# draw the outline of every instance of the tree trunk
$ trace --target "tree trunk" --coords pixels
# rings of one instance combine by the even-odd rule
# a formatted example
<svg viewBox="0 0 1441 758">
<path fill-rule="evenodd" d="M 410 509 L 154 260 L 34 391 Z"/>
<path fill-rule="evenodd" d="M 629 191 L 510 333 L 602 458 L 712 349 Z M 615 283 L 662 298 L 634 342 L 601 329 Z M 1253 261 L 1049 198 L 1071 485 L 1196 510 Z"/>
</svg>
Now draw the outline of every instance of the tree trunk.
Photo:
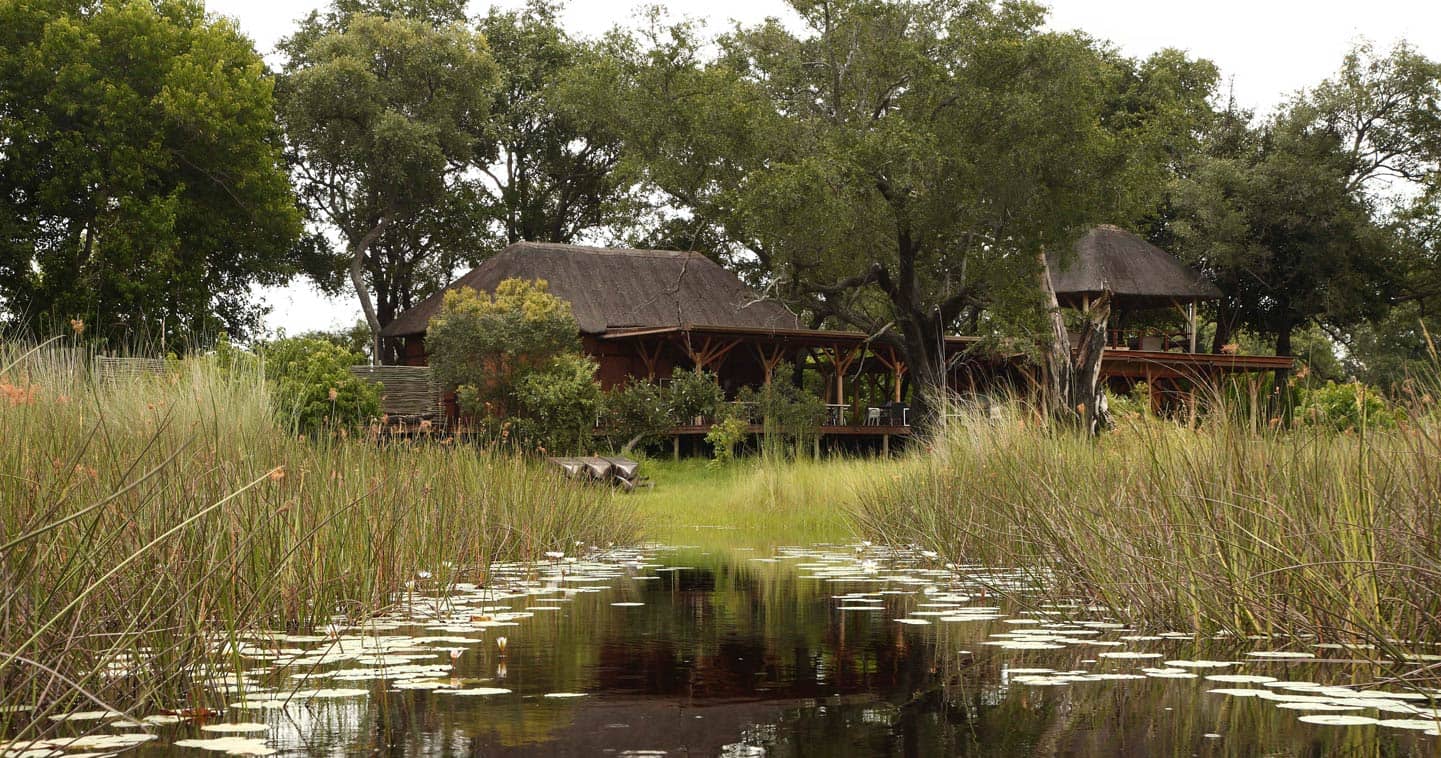
<svg viewBox="0 0 1441 758">
<path fill-rule="evenodd" d="M 910 406 L 910 423 L 923 435 L 934 429 L 945 409 L 946 396 L 949 390 L 947 379 L 946 358 L 942 335 L 939 329 L 929 325 L 929 319 L 912 319 L 921 322 L 903 330 L 903 350 L 908 366 L 907 378 L 911 381 L 914 389 Z"/>
<path fill-rule="evenodd" d="M 1106 335 L 1110 311 L 1111 292 L 1104 292 L 1101 297 L 1092 304 L 1080 337 L 1072 370 L 1071 400 L 1082 417 L 1084 427 L 1089 434 L 1095 435 L 1109 426 L 1110 420 L 1104 397 L 1104 388 L 1100 383 L 1100 371 L 1106 340 Z"/>
<path fill-rule="evenodd" d="M 1268 410 L 1268 418 L 1278 419 L 1289 425 L 1293 411 L 1290 390 L 1291 371 L 1287 369 L 1277 369 L 1274 374 L 1271 406 Z M 1293 355 L 1292 337 L 1295 326 L 1286 321 L 1278 329 L 1275 350 L 1277 356 L 1289 357 Z"/>
<path fill-rule="evenodd" d="M 1048 265 L 1043 252 L 1038 255 L 1044 306 L 1047 310 L 1051 333 L 1051 343 L 1045 366 L 1046 382 L 1044 404 L 1052 418 L 1070 424 L 1080 423 L 1089 435 L 1098 434 L 1110 424 L 1100 379 L 1100 373 L 1111 306 L 1111 292 L 1104 292 L 1085 313 L 1086 320 L 1073 353 L 1063 316 L 1050 278 Z"/>
<path fill-rule="evenodd" d="M 382 216 L 374 227 L 352 246 L 351 254 L 350 277 L 361 304 L 362 310 L 372 333 L 372 363 L 379 363 L 381 359 L 381 324 L 364 278 L 366 253 L 370 246 L 380 237 L 390 220 L 389 214 Z"/>
<path fill-rule="evenodd" d="M 1290 357 L 1293 353 L 1292 338 L 1293 328 L 1289 325 L 1285 325 L 1278 331 L 1275 350 L 1277 356 L 1285 356 Z"/>
<path fill-rule="evenodd" d="M 1042 389 L 1042 404 L 1050 418 L 1074 422 L 1076 418 L 1075 406 L 1070 402 L 1071 391 L 1074 384 L 1071 344 L 1052 282 L 1044 250 L 1037 252 L 1039 268 L 1039 282 L 1043 296 L 1042 306 L 1045 310 L 1050 330 L 1050 342 L 1043 369 L 1046 384 Z"/>
<path fill-rule="evenodd" d="M 1231 339 L 1234 319 L 1229 308 L 1223 305 L 1216 308 L 1216 327 L 1213 337 L 1211 353 L 1220 354 L 1224 352 L 1224 348 L 1229 344 Z"/>
<path fill-rule="evenodd" d="M 621 456 L 629 456 L 635 447 L 651 435 L 645 431 L 634 436 L 624 443 L 619 452 Z"/>
</svg>

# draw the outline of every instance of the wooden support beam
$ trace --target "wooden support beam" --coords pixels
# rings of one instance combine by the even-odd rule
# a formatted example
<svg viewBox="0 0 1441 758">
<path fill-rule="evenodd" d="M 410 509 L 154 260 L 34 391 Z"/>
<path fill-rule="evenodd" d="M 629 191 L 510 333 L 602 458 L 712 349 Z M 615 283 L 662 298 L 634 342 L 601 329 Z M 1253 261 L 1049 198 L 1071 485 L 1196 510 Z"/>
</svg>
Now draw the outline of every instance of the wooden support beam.
<svg viewBox="0 0 1441 758">
<path fill-rule="evenodd" d="M 836 395 L 836 404 L 845 405 L 844 375 L 849 368 L 861 355 L 861 348 L 853 348 L 844 351 L 837 345 L 826 349 L 836 373 L 835 381 Z"/>
<path fill-rule="evenodd" d="M 1187 315 L 1189 339 L 1189 352 L 1195 354 L 1197 349 L 1197 307 L 1195 301 L 1191 301 L 1187 307 Z"/>
<path fill-rule="evenodd" d="M 656 379 L 656 365 L 661 353 L 664 348 L 664 342 L 659 340 L 654 343 L 652 349 L 648 349 L 643 340 L 636 340 L 635 345 L 640 358 L 646 371 L 646 378 L 652 381 Z"/>
<path fill-rule="evenodd" d="M 725 356 L 742 341 L 738 339 L 722 340 L 714 340 L 709 336 L 704 339 L 698 351 L 688 336 L 684 343 L 687 354 L 698 369 L 709 370 L 720 365 Z"/>
<path fill-rule="evenodd" d="M 769 347 L 756 343 L 755 348 L 764 370 L 764 384 L 768 386 L 772 383 L 775 370 L 783 359 L 784 355 L 784 347 L 779 344 Z"/>
<path fill-rule="evenodd" d="M 880 363 L 892 371 L 894 385 L 894 402 L 900 402 L 902 398 L 903 379 L 908 371 L 908 367 L 904 360 L 893 347 L 886 350 L 874 351 L 873 354 Z"/>
</svg>

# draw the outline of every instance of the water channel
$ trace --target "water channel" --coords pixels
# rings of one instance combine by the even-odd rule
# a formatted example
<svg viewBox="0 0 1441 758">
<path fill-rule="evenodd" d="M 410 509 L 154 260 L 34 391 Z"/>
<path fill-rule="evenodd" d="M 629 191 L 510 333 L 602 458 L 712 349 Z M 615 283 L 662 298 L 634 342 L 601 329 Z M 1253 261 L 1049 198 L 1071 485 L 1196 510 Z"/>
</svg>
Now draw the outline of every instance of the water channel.
<svg viewBox="0 0 1441 758">
<path fill-rule="evenodd" d="M 363 625 L 300 635 L 257 635 L 232 650 L 238 668 L 211 672 L 210 685 L 230 690 L 230 708 L 210 721 L 152 718 L 140 754 L 225 754 L 464 756 L 1018 756 L 1384 756 L 1435 755 L 1433 695 L 1375 683 L 1375 671 L 1344 650 L 1304 640 L 1220 640 L 1126 629 L 1097 609 L 997 601 L 997 587 L 1025 602 L 1030 577 L 1003 570 L 941 566 L 923 554 L 895 553 L 863 545 L 818 545 L 749 550 L 653 547 L 498 567 L 484 587 L 462 584 L 443 592 L 422 578 L 393 615 Z M 115 720 L 98 728 L 76 721 L 94 734 L 124 734 L 140 726 Z"/>
</svg>

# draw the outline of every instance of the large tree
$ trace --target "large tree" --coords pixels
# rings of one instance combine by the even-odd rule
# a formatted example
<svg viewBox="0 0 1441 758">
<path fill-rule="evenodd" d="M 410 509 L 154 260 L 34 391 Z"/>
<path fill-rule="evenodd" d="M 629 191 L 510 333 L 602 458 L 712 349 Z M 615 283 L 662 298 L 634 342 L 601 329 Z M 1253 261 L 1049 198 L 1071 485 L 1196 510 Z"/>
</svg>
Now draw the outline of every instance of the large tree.
<svg viewBox="0 0 1441 758">
<path fill-rule="evenodd" d="M 1226 114 L 1213 135 L 1209 152 L 1178 186 L 1173 200 L 1177 214 L 1172 226 L 1182 253 L 1217 283 L 1225 296 L 1214 305 L 1217 324 L 1213 348 L 1219 351 L 1241 328 L 1274 338 L 1277 355 L 1292 355 L 1292 334 L 1313 321 L 1338 329 L 1381 316 L 1394 293 L 1396 262 L 1391 234 L 1373 218 L 1373 210 L 1351 183 L 1350 156 L 1334 132 L 1314 128 L 1305 109 L 1289 110 L 1255 128 L 1246 123 L 1244 114 Z"/>
<path fill-rule="evenodd" d="M 947 369 L 942 340 L 970 312 L 1038 314 L 1041 298 L 1035 285 L 1038 250 L 1065 249 L 1086 224 L 1129 218 L 1164 180 L 1169 151 L 1183 149 L 1214 80 L 1214 68 L 1168 51 L 1138 65 L 1078 33 L 1046 32 L 1040 8 L 1026 3 L 793 0 L 805 28 L 796 34 L 777 21 L 740 30 L 719 40 L 720 57 L 706 57 L 703 44 L 686 27 L 656 28 L 645 43 L 614 37 L 612 57 L 574 92 L 621 134 L 646 180 L 684 210 L 682 220 L 718 231 L 771 291 L 793 300 L 816 322 L 861 329 L 904 350 L 923 404 L 927 393 L 945 386 Z"/>
<path fill-rule="evenodd" d="M 350 280 L 376 342 L 374 356 L 382 357 L 379 333 L 386 319 L 410 304 L 417 272 L 436 263 L 436 249 L 454 253 L 476 226 L 470 223 L 475 204 L 465 202 L 466 169 L 477 156 L 477 134 L 487 119 L 496 70 L 483 38 L 463 23 L 457 3 L 342 2 L 324 14 L 312 13 L 280 47 L 287 57 L 284 69 L 281 112 L 287 127 L 304 200 L 314 219 L 340 236 Z M 379 309 L 372 291 L 383 300 Z"/>
<path fill-rule="evenodd" d="M 1212 277 L 1227 296 L 1214 305 L 1217 324 L 1214 348 L 1220 350 L 1241 328 L 1273 339 L 1277 355 L 1293 354 L 1292 334 L 1314 322 L 1344 343 L 1355 326 L 1382 318 L 1398 301 L 1431 301 L 1441 294 L 1441 279 L 1427 229 L 1435 215 L 1431 204 L 1441 186 L 1441 66 L 1402 44 L 1383 57 L 1364 45 L 1347 55 L 1338 74 L 1299 96 L 1257 124 L 1248 113 L 1231 108 L 1217 117 L 1196 160 L 1181 170 L 1164 223 L 1178 250 Z"/>
<path fill-rule="evenodd" d="M 201 3 L 178 0 L 38 0 L 0 3 L 0 313 L 12 320 L 80 316 L 94 333 L 120 338 L 137 334 L 187 337 L 223 329 L 239 335 L 256 326 L 260 313 L 250 298 L 251 284 L 277 284 L 288 271 L 301 219 L 283 162 L 272 96 L 272 82 L 251 43 L 227 21 L 207 18 Z"/>
<path fill-rule="evenodd" d="M 567 36 L 558 23 L 556 5 L 535 0 L 518 10 L 492 9 L 468 28 L 463 4 L 444 0 L 347 0 L 312 18 L 282 47 L 303 54 L 327 35 L 346 28 L 357 13 L 426 25 L 438 30 L 467 28 L 484 38 L 497 75 L 493 85 L 470 97 L 484 98 L 484 109 L 474 109 L 463 125 L 466 150 L 449 155 L 442 189 L 400 220 L 392 219 L 372 242 L 361 262 L 362 275 L 374 296 L 375 320 L 383 326 L 424 297 L 444 286 L 459 269 L 474 265 L 504 243 L 522 240 L 570 243 L 588 232 L 622 226 L 630 220 L 630 184 L 615 170 L 620 150 L 615 138 L 586 129 L 557 89 L 573 69 L 597 54 L 590 45 Z M 309 260 L 308 272 L 325 290 L 341 291 L 356 259 L 352 245 L 338 252 L 323 246 Z M 316 204 L 317 216 L 325 221 L 331 214 Z M 422 65 L 451 65 L 434 59 Z"/>
<path fill-rule="evenodd" d="M 477 24 L 500 68 L 500 79 L 491 107 L 491 116 L 479 133 L 484 149 L 475 162 L 485 181 L 478 182 L 479 192 L 487 200 L 505 242 L 530 241 L 570 243 L 588 231 L 613 228 L 628 223 L 633 206 L 629 184 L 617 169 L 621 151 L 618 139 L 588 125 L 562 90 L 574 71 L 600 53 L 593 45 L 570 38 L 557 22 L 558 5 L 542 0 L 531 0 L 522 10 L 491 9 Z"/>
</svg>

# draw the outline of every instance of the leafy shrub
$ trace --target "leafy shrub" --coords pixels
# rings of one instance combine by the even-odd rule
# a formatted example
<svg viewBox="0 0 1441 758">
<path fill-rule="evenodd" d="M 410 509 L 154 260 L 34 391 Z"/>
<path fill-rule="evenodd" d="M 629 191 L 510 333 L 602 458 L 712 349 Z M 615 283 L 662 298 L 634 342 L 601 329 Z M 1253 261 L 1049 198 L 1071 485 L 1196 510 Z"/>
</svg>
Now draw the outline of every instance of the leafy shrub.
<svg viewBox="0 0 1441 758">
<path fill-rule="evenodd" d="M 280 339 L 260 347 L 267 378 L 273 385 L 279 412 L 283 418 L 292 419 L 301 431 L 311 433 L 325 429 L 354 427 L 380 414 L 381 387 L 350 374 L 349 367 L 364 362 L 364 358 L 324 339 L 298 337 Z"/>
<path fill-rule="evenodd" d="M 710 428 L 704 439 L 713 446 L 714 454 L 713 463 L 717 465 L 726 465 L 735 458 L 735 447 L 744 440 L 749 428 L 749 423 L 744 417 L 738 414 L 727 414 Z"/>
<path fill-rule="evenodd" d="M 753 414 L 764 427 L 764 439 L 769 453 L 794 453 L 803 449 L 817 436 L 826 416 L 826 406 L 819 397 L 787 383 L 774 382 L 757 389 L 748 387 L 741 390 L 736 399 L 744 406 L 753 409 Z"/>
<path fill-rule="evenodd" d="M 494 296 L 465 287 L 446 292 L 440 313 L 433 319 L 425 336 L 430 365 L 438 382 L 449 388 L 469 387 L 457 397 L 466 413 L 499 417 L 516 414 L 516 385 L 529 372 L 547 368 L 556 357 L 579 351 L 579 328 L 567 302 L 549 293 L 544 280 L 507 279 L 498 284 Z"/>
<path fill-rule="evenodd" d="M 1401 411 L 1389 405 L 1379 391 L 1372 387 L 1358 382 L 1342 383 L 1327 381 L 1324 385 L 1303 390 L 1301 394 L 1299 419 L 1305 424 L 1325 427 L 1337 431 L 1357 430 L 1364 427 L 1379 428 L 1394 428 L 1403 416 Z"/>
<path fill-rule="evenodd" d="M 726 397 L 714 373 L 697 369 L 691 370 L 677 368 L 673 372 L 669 386 L 671 417 L 681 424 L 689 425 L 697 418 L 712 418 L 718 415 L 718 410 Z"/>
<path fill-rule="evenodd" d="M 1148 382 L 1141 381 L 1134 384 L 1129 393 L 1119 394 L 1106 390 L 1108 408 L 1114 418 L 1141 417 L 1149 415 L 1151 407 L 1151 391 Z"/>
<path fill-rule="evenodd" d="M 249 352 L 234 344 L 227 333 L 221 332 L 209 353 L 208 357 L 212 364 L 225 376 L 240 373 L 258 372 L 260 360 L 256 354 Z"/>
<path fill-rule="evenodd" d="M 604 396 L 595 379 L 596 363 L 588 357 L 577 354 L 565 354 L 555 358 L 547 367 L 525 373 L 516 385 L 516 398 L 525 415 L 518 425 L 524 440 L 545 452 L 584 452 L 591 446 L 595 425 L 604 407 Z"/>
<path fill-rule="evenodd" d="M 648 380 L 632 380 L 623 386 L 610 390 L 605 399 L 604 426 L 613 437 L 612 443 L 619 442 L 621 453 L 627 453 L 636 446 L 659 437 L 679 423 L 672 411 L 672 396 L 668 389 Z"/>
<path fill-rule="evenodd" d="M 455 389 L 461 410 L 477 419 L 482 432 L 498 441 L 555 452 L 581 451 L 589 447 L 596 421 L 603 408 L 603 396 L 595 377 L 596 364 L 580 352 L 579 327 L 567 302 L 549 293 L 543 280 L 508 279 L 501 282 L 492 295 L 465 288 L 446 293 L 440 314 L 432 320 L 426 338 L 434 377 L 444 386 Z"/>
</svg>

